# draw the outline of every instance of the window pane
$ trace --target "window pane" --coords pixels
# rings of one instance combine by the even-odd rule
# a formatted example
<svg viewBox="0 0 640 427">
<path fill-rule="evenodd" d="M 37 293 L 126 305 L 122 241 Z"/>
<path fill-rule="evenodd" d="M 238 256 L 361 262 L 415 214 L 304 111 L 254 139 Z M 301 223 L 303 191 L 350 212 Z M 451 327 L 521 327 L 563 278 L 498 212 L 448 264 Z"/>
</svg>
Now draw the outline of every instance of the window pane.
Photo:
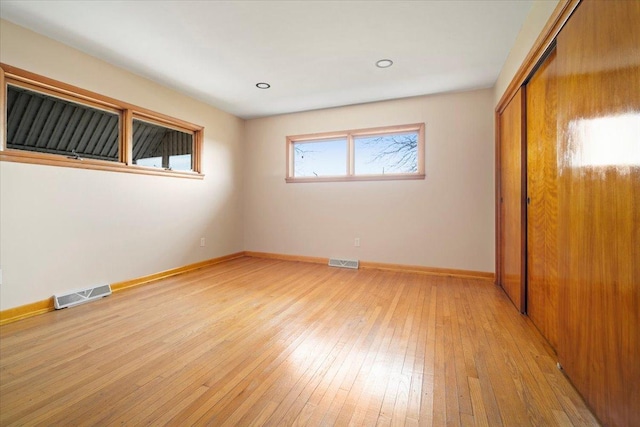
<svg viewBox="0 0 640 427">
<path fill-rule="evenodd" d="M 105 111 L 15 86 L 7 85 L 7 148 L 70 156 L 74 155 L 84 158 L 114 161 L 119 161 L 118 145 L 119 131 L 119 114 Z"/>
<path fill-rule="evenodd" d="M 191 154 L 184 154 L 182 155 L 176 155 L 170 156 L 169 161 L 169 165 L 170 169 L 175 170 L 188 171 L 192 170 L 191 158 Z"/>
<path fill-rule="evenodd" d="M 354 140 L 355 148 L 354 171 L 356 175 L 374 175 L 406 173 L 416 173 L 418 169 L 418 132 L 407 132 L 403 133 L 371 136 L 355 137 Z"/>
<path fill-rule="evenodd" d="M 294 156 L 294 177 L 301 177 L 341 176 L 347 174 L 347 142 L 345 138 L 340 139 L 335 139 L 311 142 L 293 144 Z"/>
<path fill-rule="evenodd" d="M 153 167 L 162 168 L 162 157 L 152 157 L 148 158 L 142 158 L 137 160 L 135 164 L 142 166 Z"/>
<path fill-rule="evenodd" d="M 176 170 L 192 171 L 193 134 L 176 130 L 136 119 L 133 119 L 133 156 L 134 164 L 163 168 L 170 168 Z M 150 163 L 149 159 L 155 159 L 160 157 L 160 164 L 156 161 Z"/>
</svg>

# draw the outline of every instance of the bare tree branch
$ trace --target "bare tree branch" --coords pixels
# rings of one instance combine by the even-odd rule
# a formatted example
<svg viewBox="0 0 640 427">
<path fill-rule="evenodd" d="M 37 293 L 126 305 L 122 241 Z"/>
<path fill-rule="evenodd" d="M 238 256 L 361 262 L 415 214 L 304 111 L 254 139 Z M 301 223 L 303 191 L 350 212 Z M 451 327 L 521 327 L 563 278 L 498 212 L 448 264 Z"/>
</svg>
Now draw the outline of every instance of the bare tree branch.
<svg viewBox="0 0 640 427">
<path fill-rule="evenodd" d="M 377 152 L 373 158 L 368 163 L 373 163 L 383 161 L 387 164 L 384 169 L 394 171 L 417 172 L 417 135 L 411 133 L 410 135 L 386 136 L 379 137 L 366 142 L 366 144 L 374 146 L 385 144 Z"/>
<path fill-rule="evenodd" d="M 318 151 L 307 149 L 303 149 L 301 145 L 293 144 L 294 150 L 294 158 L 299 156 L 302 159 L 304 159 L 305 155 L 311 153 L 317 152 Z M 294 161 L 294 176 L 301 176 L 305 175 L 304 171 L 299 164 L 299 163 Z M 310 171 L 316 176 L 319 175 L 314 171 Z"/>
<path fill-rule="evenodd" d="M 374 150 L 365 150 L 364 156 L 370 158 L 366 163 L 373 164 L 374 169 L 380 168 L 381 170 L 374 172 L 370 171 L 364 173 L 387 173 L 391 172 L 410 173 L 415 173 L 418 169 L 417 147 L 418 143 L 418 135 L 409 133 L 408 134 L 390 135 L 383 135 L 379 137 L 371 138 L 366 138 L 363 142 Z M 306 169 L 316 167 L 313 154 L 308 161 L 294 162 L 295 176 L 308 176 L 311 174 L 318 176 L 317 171 Z M 302 160 L 309 154 L 319 152 L 314 150 L 306 148 L 301 144 L 294 144 L 294 155 L 296 159 Z"/>
</svg>

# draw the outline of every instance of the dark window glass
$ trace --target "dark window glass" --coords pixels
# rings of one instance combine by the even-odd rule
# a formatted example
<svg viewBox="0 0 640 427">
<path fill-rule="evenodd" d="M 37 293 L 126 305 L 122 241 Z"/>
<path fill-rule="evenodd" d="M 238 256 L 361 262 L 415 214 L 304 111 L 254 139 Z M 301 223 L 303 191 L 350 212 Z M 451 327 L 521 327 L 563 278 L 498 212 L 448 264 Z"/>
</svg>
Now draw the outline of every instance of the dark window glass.
<svg viewBox="0 0 640 427">
<path fill-rule="evenodd" d="M 188 132 L 184 132 L 141 120 L 133 119 L 133 157 L 134 163 L 141 166 L 156 167 L 181 171 L 189 171 L 193 170 L 193 162 L 192 158 L 193 148 L 193 134 Z"/>
<path fill-rule="evenodd" d="M 7 148 L 100 160 L 119 161 L 118 145 L 119 129 L 119 115 L 117 114 L 23 88 L 9 85 L 7 89 Z"/>
</svg>

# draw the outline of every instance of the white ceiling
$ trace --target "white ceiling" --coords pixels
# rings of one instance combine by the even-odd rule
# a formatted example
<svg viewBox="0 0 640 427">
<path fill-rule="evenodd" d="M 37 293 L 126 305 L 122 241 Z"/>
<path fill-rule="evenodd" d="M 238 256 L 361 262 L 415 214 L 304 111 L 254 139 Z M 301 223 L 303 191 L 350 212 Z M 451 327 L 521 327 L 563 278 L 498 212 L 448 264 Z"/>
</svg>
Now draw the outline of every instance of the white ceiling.
<svg viewBox="0 0 640 427">
<path fill-rule="evenodd" d="M 0 17 L 33 30 L 99 58 L 187 94 L 240 117 L 249 118 L 427 94 L 489 87 L 493 85 L 531 5 L 533 0 L 393 1 L 27 1 L 0 0 Z M 375 62 L 383 58 L 393 59 L 394 65 L 387 69 L 375 68 Z M 254 86 L 259 82 L 270 82 L 271 89 L 261 90 Z"/>
</svg>

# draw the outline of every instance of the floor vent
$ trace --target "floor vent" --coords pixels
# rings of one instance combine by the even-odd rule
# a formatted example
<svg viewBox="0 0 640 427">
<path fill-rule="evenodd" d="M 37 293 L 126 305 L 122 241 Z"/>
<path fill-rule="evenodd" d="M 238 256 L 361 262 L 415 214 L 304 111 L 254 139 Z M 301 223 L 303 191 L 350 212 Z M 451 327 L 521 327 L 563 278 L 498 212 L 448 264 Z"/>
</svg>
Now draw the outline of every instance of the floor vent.
<svg viewBox="0 0 640 427">
<path fill-rule="evenodd" d="M 54 295 L 54 305 L 56 309 L 60 309 L 70 307 L 104 297 L 109 295 L 112 293 L 110 285 L 97 286 L 98 287 L 73 292 L 68 294 L 60 295 Z"/>
<path fill-rule="evenodd" d="M 359 261 L 357 260 L 338 259 L 330 258 L 329 261 L 329 266 L 336 267 L 346 268 L 357 269 L 359 268 Z"/>
</svg>

